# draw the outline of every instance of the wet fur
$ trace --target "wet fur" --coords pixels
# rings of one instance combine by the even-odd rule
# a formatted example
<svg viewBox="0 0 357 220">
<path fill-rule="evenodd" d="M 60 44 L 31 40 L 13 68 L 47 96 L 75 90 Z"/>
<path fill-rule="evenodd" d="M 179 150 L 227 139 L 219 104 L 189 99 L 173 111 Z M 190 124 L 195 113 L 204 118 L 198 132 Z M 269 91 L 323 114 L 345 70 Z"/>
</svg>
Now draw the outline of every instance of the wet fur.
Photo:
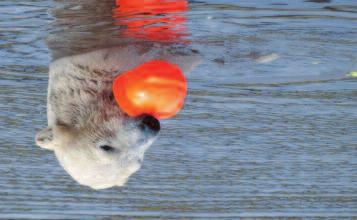
<svg viewBox="0 0 357 220">
<path fill-rule="evenodd" d="M 61 58 L 53 62 L 50 66 L 47 107 L 48 127 L 39 132 L 36 138 L 37 145 L 54 151 L 60 163 L 67 172 L 80 184 L 89 186 L 95 189 L 100 189 L 123 185 L 131 175 L 140 168 L 146 150 L 156 138 L 157 133 L 147 129 L 142 129 L 140 125 L 140 119 L 129 117 L 119 108 L 114 99 L 112 92 L 112 81 L 118 75 L 146 61 L 156 59 L 164 59 L 180 66 L 183 71 L 187 72 L 199 63 L 199 58 L 196 54 L 190 55 L 185 52 L 175 54 L 165 46 L 152 44 L 150 49 L 136 46 L 116 47 L 103 49 L 78 55 Z M 104 152 L 99 146 L 109 144 L 114 147 L 112 152 Z"/>
<path fill-rule="evenodd" d="M 47 104 L 47 113 L 48 125 L 36 135 L 36 145 L 46 149 L 53 150 L 60 164 L 78 183 L 96 189 L 102 189 L 115 186 L 122 186 L 132 174 L 140 168 L 145 152 L 157 137 L 157 133 L 147 128 L 143 129 L 139 118 L 128 117 L 117 105 L 112 94 L 112 82 L 116 76 L 147 61 L 156 59 L 165 60 L 180 66 L 183 72 L 187 73 L 201 61 L 197 51 L 189 49 L 186 45 L 175 45 L 167 43 L 137 42 L 129 44 L 116 36 L 113 36 L 103 30 L 113 26 L 110 12 L 114 2 L 109 0 L 102 1 L 86 0 L 73 0 L 63 2 L 50 12 L 56 18 L 52 25 L 56 31 L 46 39 L 54 61 L 50 64 Z M 102 150 L 102 145 L 110 145 L 113 149 L 109 151 Z M 78 14 L 87 15 L 97 15 L 90 17 L 79 17 L 73 20 Z M 94 22 L 100 26 L 93 26 Z M 70 25 L 71 31 L 67 32 Z"/>
</svg>

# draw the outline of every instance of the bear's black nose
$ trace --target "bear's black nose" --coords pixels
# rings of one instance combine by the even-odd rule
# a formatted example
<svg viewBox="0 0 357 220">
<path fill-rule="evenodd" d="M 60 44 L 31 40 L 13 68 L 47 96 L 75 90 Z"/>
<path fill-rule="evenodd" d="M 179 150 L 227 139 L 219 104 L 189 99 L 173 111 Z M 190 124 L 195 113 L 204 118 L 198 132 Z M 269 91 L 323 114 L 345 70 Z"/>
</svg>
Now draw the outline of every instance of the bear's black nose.
<svg viewBox="0 0 357 220">
<path fill-rule="evenodd" d="M 159 132 L 160 130 L 160 124 L 159 120 L 154 117 L 150 115 L 144 115 L 143 117 L 142 115 L 141 125 L 140 125 L 142 129 L 148 128 L 149 129 L 155 132 Z"/>
</svg>

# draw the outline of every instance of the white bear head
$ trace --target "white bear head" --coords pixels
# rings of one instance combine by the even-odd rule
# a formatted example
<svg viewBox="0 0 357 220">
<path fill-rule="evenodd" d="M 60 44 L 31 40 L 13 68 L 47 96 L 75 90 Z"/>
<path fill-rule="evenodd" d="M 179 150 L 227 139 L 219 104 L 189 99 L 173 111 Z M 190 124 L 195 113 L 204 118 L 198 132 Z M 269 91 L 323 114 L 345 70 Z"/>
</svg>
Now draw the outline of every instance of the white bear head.
<svg viewBox="0 0 357 220">
<path fill-rule="evenodd" d="M 97 189 L 101 189 L 116 186 L 121 186 L 127 181 L 128 177 L 137 171 L 141 166 L 146 149 L 153 143 L 160 129 L 160 125 L 156 118 L 149 116 L 145 116 L 134 119 L 118 114 L 119 117 L 114 116 L 102 121 L 89 121 L 86 127 L 71 127 L 65 124 L 60 123 L 44 129 L 37 134 L 36 139 L 37 145 L 47 149 L 53 150 L 60 163 L 63 167 L 78 183 Z"/>
<path fill-rule="evenodd" d="M 122 186 L 132 174 L 140 168 L 145 152 L 154 141 L 159 133 L 160 127 L 159 121 L 152 116 L 146 115 L 134 118 L 124 114 L 115 101 L 112 92 L 112 81 L 118 74 L 134 67 L 148 60 L 164 58 L 180 66 L 184 72 L 187 72 L 197 64 L 195 57 L 184 54 L 180 55 L 172 55 L 161 48 L 150 50 L 144 50 L 140 47 L 129 46 L 104 49 L 74 56 L 65 57 L 55 61 L 50 65 L 47 104 L 47 114 L 48 126 L 36 135 L 36 144 L 43 148 L 53 150 L 61 165 L 78 183 L 97 189 L 101 189 L 116 186 Z"/>
</svg>

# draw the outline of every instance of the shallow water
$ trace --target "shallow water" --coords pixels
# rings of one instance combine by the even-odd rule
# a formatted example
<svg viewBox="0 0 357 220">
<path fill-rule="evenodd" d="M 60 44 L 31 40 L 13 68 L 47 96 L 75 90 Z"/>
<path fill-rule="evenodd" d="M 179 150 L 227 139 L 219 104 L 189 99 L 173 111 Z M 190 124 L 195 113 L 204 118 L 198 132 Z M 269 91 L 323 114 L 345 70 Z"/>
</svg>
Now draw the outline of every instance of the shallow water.
<svg viewBox="0 0 357 220">
<path fill-rule="evenodd" d="M 164 121 L 160 137 L 148 151 L 142 169 L 130 178 L 125 187 L 96 191 L 77 184 L 59 165 L 52 152 L 40 149 L 34 145 L 34 134 L 46 124 L 46 99 L 48 66 L 51 61 L 51 53 L 44 39 L 51 43 L 51 36 L 76 31 L 79 35 L 94 34 L 105 43 L 117 29 L 110 20 L 112 15 L 103 14 L 96 17 L 83 13 L 69 13 L 60 16 L 73 16 L 73 24 L 62 23 L 55 25 L 53 12 L 48 10 L 62 5 L 49 1 L 0 1 L 0 166 L 0 218 L 79 218 L 84 219 L 108 217 L 115 219 L 120 217 L 141 218 L 220 218 L 235 219 L 239 217 L 304 217 L 357 218 L 357 79 L 346 76 L 349 72 L 357 69 L 357 1 L 290 1 L 286 4 L 278 1 L 238 1 L 192 1 L 187 16 L 188 35 L 184 38 L 202 55 L 202 63 L 188 75 L 189 93 L 184 109 L 173 119 Z M 67 44 L 58 43 L 54 46 L 59 50 L 68 50 Z M 100 27 L 91 32 L 93 26 Z"/>
</svg>

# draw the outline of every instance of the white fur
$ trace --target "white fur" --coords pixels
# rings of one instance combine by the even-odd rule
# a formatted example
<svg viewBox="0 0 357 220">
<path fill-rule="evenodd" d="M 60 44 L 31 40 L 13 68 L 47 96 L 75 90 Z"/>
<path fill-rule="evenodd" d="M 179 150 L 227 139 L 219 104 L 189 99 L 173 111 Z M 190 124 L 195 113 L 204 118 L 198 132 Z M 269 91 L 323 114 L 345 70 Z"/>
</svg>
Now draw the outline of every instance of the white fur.
<svg viewBox="0 0 357 220">
<path fill-rule="evenodd" d="M 112 82 L 115 76 L 124 71 L 132 68 L 147 60 L 158 59 L 164 59 L 180 65 L 183 70 L 187 71 L 197 64 L 198 56 L 175 56 L 158 48 L 145 49 L 133 46 L 126 46 L 99 50 L 79 55 L 61 58 L 55 61 L 50 65 L 47 107 L 48 127 L 39 132 L 36 137 L 36 144 L 47 149 L 53 150 L 61 165 L 78 183 L 97 189 L 101 189 L 116 186 L 122 186 L 132 174 L 140 168 L 146 150 L 153 142 L 158 134 L 148 129 L 140 129 L 140 119 L 128 117 L 120 110 L 112 96 L 111 90 Z M 105 151 L 99 146 L 110 145 L 115 149 L 109 152 Z"/>
</svg>

